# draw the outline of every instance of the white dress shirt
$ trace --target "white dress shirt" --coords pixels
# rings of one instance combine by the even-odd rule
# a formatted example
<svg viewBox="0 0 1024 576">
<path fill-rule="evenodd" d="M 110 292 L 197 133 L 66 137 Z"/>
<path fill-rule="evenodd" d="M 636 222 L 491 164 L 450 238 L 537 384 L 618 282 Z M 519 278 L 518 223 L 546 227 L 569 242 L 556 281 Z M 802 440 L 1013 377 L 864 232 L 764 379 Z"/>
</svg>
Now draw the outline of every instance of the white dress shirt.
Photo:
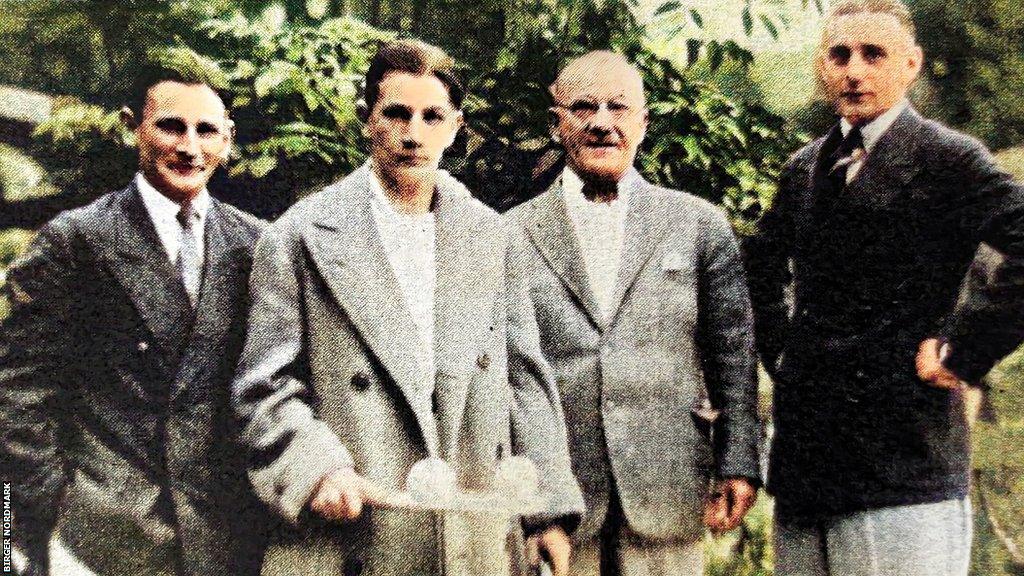
<svg viewBox="0 0 1024 576">
<path fill-rule="evenodd" d="M 617 184 L 617 198 L 609 202 L 593 202 L 583 195 L 583 181 L 567 165 L 562 174 L 562 188 L 567 210 L 580 246 L 590 286 L 604 317 L 608 319 L 612 312 L 613 300 L 623 247 L 630 180 L 636 176 L 635 169 L 630 169 Z"/>
<path fill-rule="evenodd" d="M 887 111 L 861 127 L 861 132 L 863 140 L 865 154 L 859 159 L 850 163 L 847 171 L 846 182 L 849 183 L 853 179 L 880 138 L 891 126 L 897 118 L 909 104 L 908 99 L 903 99 Z M 840 122 L 841 131 L 844 139 L 854 127 L 844 117 Z"/>
<path fill-rule="evenodd" d="M 419 346 L 411 345 L 418 358 L 427 369 L 427 374 L 434 374 L 434 315 L 436 275 L 435 215 L 431 212 L 423 214 L 404 214 L 396 211 L 371 167 L 370 172 L 371 212 L 385 252 L 398 283 L 405 303 L 420 336 Z M 428 397 L 433 391 L 432 379 L 425 391 Z"/>
<path fill-rule="evenodd" d="M 162 245 L 172 265 L 177 265 L 181 244 L 182 227 L 177 219 L 181 206 L 155 189 L 145 178 L 141 173 L 137 173 L 136 178 L 136 184 L 145 207 L 155 228 Z M 205 258 L 205 224 L 210 203 L 210 196 L 205 188 L 193 198 L 192 202 L 198 221 L 192 229 L 196 239 L 196 244 L 201 266 Z"/>
</svg>

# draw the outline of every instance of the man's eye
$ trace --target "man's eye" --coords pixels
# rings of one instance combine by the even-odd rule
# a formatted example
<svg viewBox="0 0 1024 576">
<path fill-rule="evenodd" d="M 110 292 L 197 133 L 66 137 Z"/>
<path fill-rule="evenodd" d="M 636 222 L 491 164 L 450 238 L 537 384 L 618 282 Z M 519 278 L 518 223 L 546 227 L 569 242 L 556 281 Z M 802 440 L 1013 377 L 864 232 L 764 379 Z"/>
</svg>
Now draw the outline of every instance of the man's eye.
<svg viewBox="0 0 1024 576">
<path fill-rule="evenodd" d="M 187 127 L 185 123 L 179 119 L 173 118 L 164 118 L 155 122 L 155 126 L 162 131 L 178 134 L 182 134 L 187 131 Z"/>
<path fill-rule="evenodd" d="M 570 111 L 574 113 L 578 113 L 591 114 L 596 112 L 599 107 L 597 103 L 589 101 L 577 100 L 572 103 L 569 107 Z"/>
<path fill-rule="evenodd" d="M 850 60 L 851 52 L 849 48 L 845 46 L 836 46 L 829 49 L 829 53 L 828 54 L 829 60 L 841 65 L 845 64 Z"/>
<path fill-rule="evenodd" d="M 204 136 L 214 136 L 219 134 L 220 132 L 218 128 L 214 124 L 203 122 L 198 124 L 197 129 L 197 134 Z"/>
<path fill-rule="evenodd" d="M 442 122 L 445 120 L 445 116 L 443 112 L 436 110 L 431 109 L 426 111 L 425 110 L 423 117 L 425 122 L 431 124 L 437 124 Z"/>
<path fill-rule="evenodd" d="M 622 102 L 616 101 L 612 101 L 608 103 L 607 107 L 610 112 L 623 113 L 629 111 L 629 106 Z"/>
<path fill-rule="evenodd" d="M 869 62 L 876 62 L 881 59 L 885 58 L 886 54 L 885 50 L 878 46 L 869 46 L 871 45 L 865 47 L 863 52 L 865 60 Z"/>
<path fill-rule="evenodd" d="M 391 105 L 386 107 L 382 111 L 382 115 L 386 118 L 394 120 L 402 120 L 407 121 L 411 119 L 411 113 L 407 107 L 399 105 Z"/>
</svg>

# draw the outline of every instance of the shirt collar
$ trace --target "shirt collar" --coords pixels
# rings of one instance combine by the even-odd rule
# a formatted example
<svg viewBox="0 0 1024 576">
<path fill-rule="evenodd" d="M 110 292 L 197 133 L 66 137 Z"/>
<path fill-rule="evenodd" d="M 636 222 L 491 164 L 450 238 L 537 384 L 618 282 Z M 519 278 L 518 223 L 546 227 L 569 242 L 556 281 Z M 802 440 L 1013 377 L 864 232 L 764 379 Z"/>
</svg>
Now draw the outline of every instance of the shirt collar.
<svg viewBox="0 0 1024 576">
<path fill-rule="evenodd" d="M 366 162 L 365 167 L 369 174 L 369 182 L 371 206 L 380 214 L 385 215 L 388 219 L 414 220 L 434 219 L 434 211 L 429 211 L 424 214 L 407 214 L 398 211 L 386 193 L 383 185 L 373 168 L 372 160 Z"/>
<path fill-rule="evenodd" d="M 870 152 L 881 137 L 895 121 L 898 117 L 909 105 L 909 101 L 905 97 L 884 113 L 861 127 L 861 132 L 864 144 L 864 148 L 866 152 Z M 853 127 L 844 117 L 840 122 L 841 131 L 843 136 L 847 136 Z"/>
<path fill-rule="evenodd" d="M 176 220 L 181 206 L 157 190 L 148 181 L 140 171 L 136 176 L 136 185 L 147 210 L 153 218 Z M 209 191 L 205 188 L 192 199 L 191 204 L 200 222 L 204 222 L 210 203 Z"/>
<path fill-rule="evenodd" d="M 610 208 L 627 205 L 629 193 L 633 180 L 639 176 L 635 168 L 631 167 L 627 171 L 617 183 L 617 196 L 615 200 L 605 203 L 598 203 L 590 201 L 582 194 L 584 184 L 582 180 L 569 165 L 565 165 L 562 174 L 562 186 L 564 195 L 571 206 L 606 206 Z"/>
</svg>

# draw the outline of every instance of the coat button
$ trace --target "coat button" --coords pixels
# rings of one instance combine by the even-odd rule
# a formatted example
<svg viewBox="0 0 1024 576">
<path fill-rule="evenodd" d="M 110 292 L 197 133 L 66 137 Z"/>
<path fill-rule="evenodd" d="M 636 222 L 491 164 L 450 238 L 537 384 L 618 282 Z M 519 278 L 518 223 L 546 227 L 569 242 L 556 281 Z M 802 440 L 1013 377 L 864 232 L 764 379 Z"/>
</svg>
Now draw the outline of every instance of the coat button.
<svg viewBox="0 0 1024 576">
<path fill-rule="evenodd" d="M 366 390 L 370 385 L 370 377 L 366 372 L 362 371 L 358 371 L 352 376 L 351 380 L 352 386 L 358 390 Z"/>
<path fill-rule="evenodd" d="M 476 360 L 477 366 L 481 369 L 487 369 L 489 366 L 491 361 L 489 355 L 486 353 L 482 353 Z"/>
<path fill-rule="evenodd" d="M 137 350 L 140 352 L 145 352 L 149 349 L 150 345 L 147 341 L 141 341 L 137 343 Z"/>
</svg>

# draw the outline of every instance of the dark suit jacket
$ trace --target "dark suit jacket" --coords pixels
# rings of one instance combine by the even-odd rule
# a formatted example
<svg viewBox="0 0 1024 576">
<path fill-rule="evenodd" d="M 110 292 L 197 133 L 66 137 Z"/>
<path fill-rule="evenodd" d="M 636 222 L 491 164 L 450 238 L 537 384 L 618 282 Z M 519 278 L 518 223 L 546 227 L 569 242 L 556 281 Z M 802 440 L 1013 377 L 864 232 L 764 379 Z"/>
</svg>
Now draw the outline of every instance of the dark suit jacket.
<svg viewBox="0 0 1024 576">
<path fill-rule="evenodd" d="M 243 340 L 250 258 L 262 222 L 214 200 L 206 223 L 206 268 L 197 313 L 193 314 L 179 276 L 166 255 L 134 184 L 84 207 L 61 214 L 43 228 L 28 250 L 8 271 L 7 292 L 13 306 L 0 335 L 0 476 L 12 482 L 16 531 L 37 567 L 46 565 L 46 544 L 58 521 L 64 540 L 74 553 L 101 574 L 144 573 L 151 565 L 171 563 L 179 574 L 241 574 L 252 551 L 238 547 L 254 539 L 246 532 L 256 524 L 245 519 L 254 509 L 244 477 L 244 459 L 229 439 L 234 436 L 229 411 L 229 386 Z"/>
<path fill-rule="evenodd" d="M 1024 189 L 996 167 L 987 149 L 977 141 L 922 117 L 909 107 L 880 139 L 853 180 L 840 192 L 830 192 L 821 164 L 841 138 L 838 128 L 799 151 L 785 168 L 777 198 L 762 222 L 760 233 L 745 244 L 759 347 L 775 382 L 775 432 L 768 487 L 777 497 L 780 514 L 824 513 L 936 501 L 965 495 L 968 487 L 969 441 L 961 395 L 925 385 L 916 376 L 914 360 L 919 343 L 929 337 L 948 337 L 953 349 L 945 364 L 964 380 L 976 381 L 1020 342 L 1024 331 Z M 1007 257 L 995 278 L 955 309 L 960 284 L 980 243 L 985 241 Z M 791 316 L 782 292 L 792 279 L 796 291 Z"/>
</svg>

